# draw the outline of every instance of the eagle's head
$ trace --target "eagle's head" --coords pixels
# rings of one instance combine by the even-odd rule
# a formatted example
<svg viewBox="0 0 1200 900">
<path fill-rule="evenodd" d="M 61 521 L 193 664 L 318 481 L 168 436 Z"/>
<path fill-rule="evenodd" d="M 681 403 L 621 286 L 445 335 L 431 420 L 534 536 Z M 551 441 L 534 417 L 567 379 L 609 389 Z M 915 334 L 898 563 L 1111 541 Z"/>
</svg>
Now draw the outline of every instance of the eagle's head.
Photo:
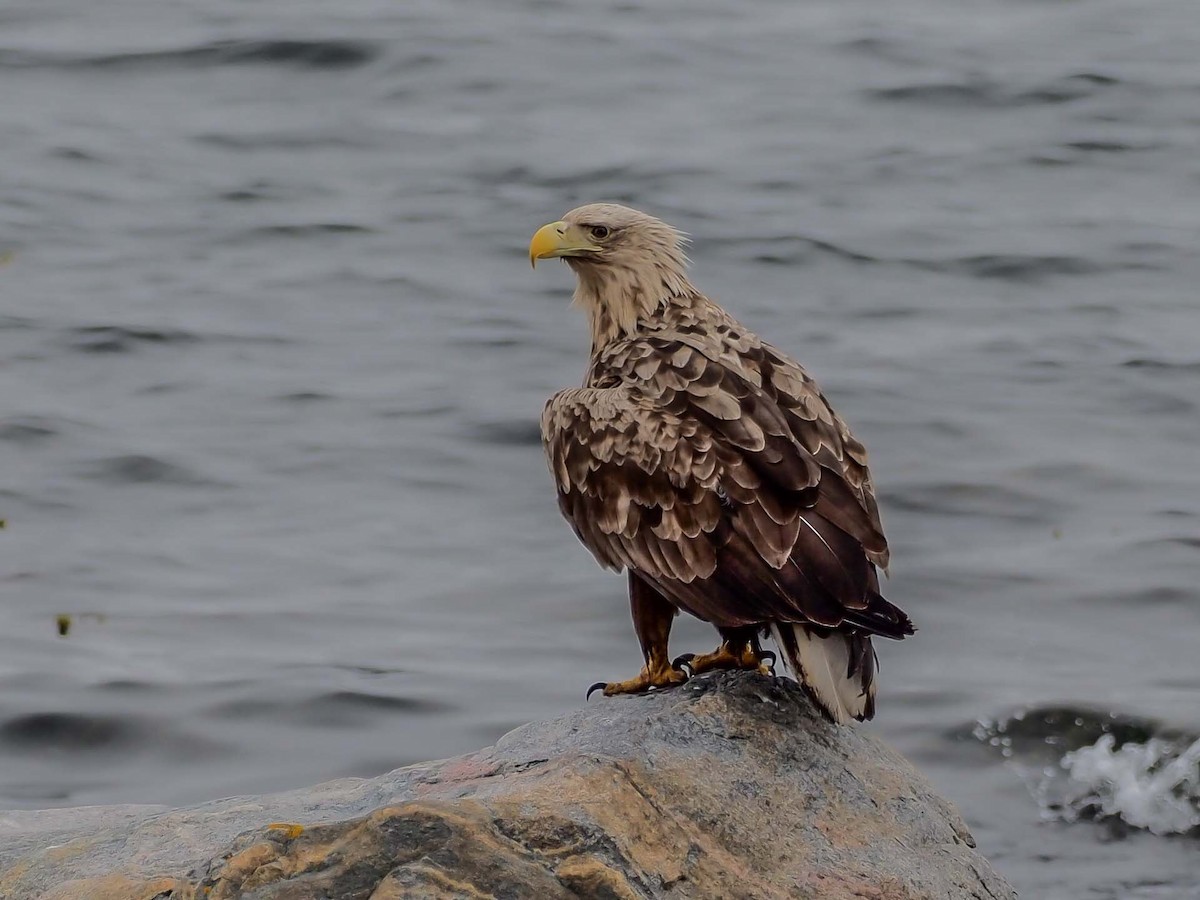
<svg viewBox="0 0 1200 900">
<path fill-rule="evenodd" d="M 623 334 L 629 334 L 673 298 L 695 293 L 686 273 L 685 236 L 673 227 L 652 216 L 624 206 L 608 203 L 593 203 L 572 210 L 559 221 L 543 226 L 533 236 L 529 251 L 532 265 L 539 259 L 563 258 L 580 280 L 574 297 L 591 317 L 594 345 L 598 347 Z"/>
</svg>

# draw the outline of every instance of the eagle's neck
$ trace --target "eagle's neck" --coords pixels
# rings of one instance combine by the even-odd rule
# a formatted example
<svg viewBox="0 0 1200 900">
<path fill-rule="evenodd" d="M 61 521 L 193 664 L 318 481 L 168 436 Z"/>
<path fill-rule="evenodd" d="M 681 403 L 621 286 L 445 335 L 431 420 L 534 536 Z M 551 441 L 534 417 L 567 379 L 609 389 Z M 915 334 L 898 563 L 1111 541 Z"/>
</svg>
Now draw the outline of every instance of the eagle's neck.
<svg viewBox="0 0 1200 900">
<path fill-rule="evenodd" d="M 602 265 L 568 260 L 579 278 L 573 301 L 588 315 L 591 334 L 593 356 L 614 340 L 632 335 L 641 324 L 658 315 L 671 303 L 680 298 L 696 296 L 698 292 L 688 279 L 682 261 L 671 260 L 648 262 L 639 266 L 624 266 L 609 261 Z"/>
</svg>

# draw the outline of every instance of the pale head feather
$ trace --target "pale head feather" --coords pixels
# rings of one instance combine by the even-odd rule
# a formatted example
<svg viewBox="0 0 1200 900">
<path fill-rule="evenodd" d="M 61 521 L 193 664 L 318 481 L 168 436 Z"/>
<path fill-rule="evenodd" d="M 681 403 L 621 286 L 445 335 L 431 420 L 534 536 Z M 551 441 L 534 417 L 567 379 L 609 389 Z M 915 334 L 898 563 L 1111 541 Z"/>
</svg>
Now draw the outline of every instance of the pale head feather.
<svg viewBox="0 0 1200 900">
<path fill-rule="evenodd" d="M 674 298 L 693 295 L 697 292 L 687 277 L 686 235 L 656 218 L 628 207 L 609 203 L 594 203 L 577 208 L 563 216 L 563 221 L 580 227 L 600 249 L 594 253 L 564 258 L 579 278 L 574 301 L 589 315 L 594 352 L 616 338 L 632 334 L 640 322 L 648 321 Z M 607 235 L 597 230 L 607 228 Z"/>
</svg>

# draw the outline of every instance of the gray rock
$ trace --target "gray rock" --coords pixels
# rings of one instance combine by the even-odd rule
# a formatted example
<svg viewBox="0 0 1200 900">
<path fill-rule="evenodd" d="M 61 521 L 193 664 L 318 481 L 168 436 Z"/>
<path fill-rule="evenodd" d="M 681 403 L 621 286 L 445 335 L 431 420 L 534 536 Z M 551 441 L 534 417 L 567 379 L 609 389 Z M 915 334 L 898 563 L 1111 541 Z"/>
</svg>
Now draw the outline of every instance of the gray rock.
<svg viewBox="0 0 1200 900">
<path fill-rule="evenodd" d="M 271 898 L 277 900 L 431 898 L 794 898 L 902 900 L 1015 897 L 1013 891 L 978 852 L 960 816 L 905 760 L 860 728 L 835 726 L 819 715 L 795 683 L 754 674 L 724 674 L 656 694 L 600 700 L 563 719 L 521 727 L 484 750 L 454 759 L 406 767 L 372 780 L 345 779 L 283 794 L 225 800 L 175 811 L 153 807 L 98 807 L 53 811 L 0 813 L 0 898 L 62 900 Z"/>
</svg>

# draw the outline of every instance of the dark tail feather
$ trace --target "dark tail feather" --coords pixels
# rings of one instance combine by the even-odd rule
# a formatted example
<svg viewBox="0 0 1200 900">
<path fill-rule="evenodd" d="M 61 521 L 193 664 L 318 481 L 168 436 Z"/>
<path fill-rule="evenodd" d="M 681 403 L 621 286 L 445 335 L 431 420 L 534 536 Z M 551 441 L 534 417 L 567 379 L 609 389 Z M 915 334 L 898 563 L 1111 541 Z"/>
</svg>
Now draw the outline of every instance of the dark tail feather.
<svg viewBox="0 0 1200 900">
<path fill-rule="evenodd" d="M 869 594 L 868 607 L 864 610 L 848 610 L 844 615 L 844 622 L 871 634 L 875 634 L 895 640 L 899 640 L 914 633 L 915 629 L 910 619 L 904 612 L 877 593 Z"/>
</svg>

